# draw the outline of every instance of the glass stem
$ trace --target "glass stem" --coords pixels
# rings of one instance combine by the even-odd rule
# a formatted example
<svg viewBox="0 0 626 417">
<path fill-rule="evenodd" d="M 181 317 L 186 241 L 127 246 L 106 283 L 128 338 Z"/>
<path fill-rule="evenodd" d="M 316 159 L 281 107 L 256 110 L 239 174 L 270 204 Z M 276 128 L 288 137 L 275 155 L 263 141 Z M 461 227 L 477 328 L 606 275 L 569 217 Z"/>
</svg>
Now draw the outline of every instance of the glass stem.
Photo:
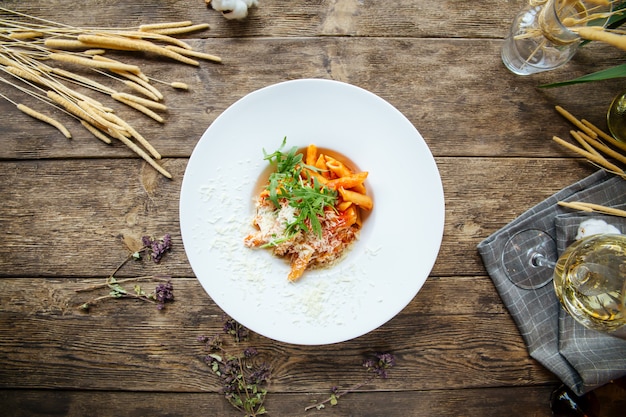
<svg viewBox="0 0 626 417">
<path fill-rule="evenodd" d="M 544 267 L 553 268 L 556 266 L 556 262 L 552 261 L 542 254 L 537 252 L 532 255 L 531 260 L 531 264 L 536 267 Z"/>
</svg>

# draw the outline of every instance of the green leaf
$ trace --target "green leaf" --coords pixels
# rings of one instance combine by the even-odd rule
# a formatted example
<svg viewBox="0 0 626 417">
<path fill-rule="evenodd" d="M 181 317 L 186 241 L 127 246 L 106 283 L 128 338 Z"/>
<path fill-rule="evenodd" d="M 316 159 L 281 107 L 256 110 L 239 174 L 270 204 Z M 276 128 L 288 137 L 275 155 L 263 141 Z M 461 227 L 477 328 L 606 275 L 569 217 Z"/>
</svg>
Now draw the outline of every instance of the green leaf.
<svg viewBox="0 0 626 417">
<path fill-rule="evenodd" d="M 123 294 L 115 290 L 111 290 L 109 293 L 110 296 L 114 298 L 119 298 L 123 297 Z"/>
<path fill-rule="evenodd" d="M 136 294 L 137 295 L 141 296 L 145 296 L 146 294 L 144 290 L 143 290 L 139 284 L 135 284 L 134 286 L 134 290 Z"/>
<path fill-rule="evenodd" d="M 333 406 L 334 406 L 338 404 L 338 400 L 335 394 L 331 394 L 330 401 L 330 405 Z"/>
<path fill-rule="evenodd" d="M 298 148 L 294 146 L 286 154 L 280 151 L 286 145 L 286 136 L 279 149 L 270 155 L 264 150 L 265 159 L 276 166 L 276 171 L 271 174 L 266 188 L 269 193 L 269 199 L 277 210 L 281 208 L 281 199 L 285 199 L 289 205 L 296 209 L 296 220 L 286 225 L 287 238 L 282 240 L 288 240 L 301 230 L 304 234 L 311 231 L 320 237 L 323 232 L 319 218 L 324 216 L 324 211 L 327 206 L 333 208 L 338 196 L 337 191 L 328 189 L 319 183 L 316 178 L 302 176 L 303 167 L 319 172 L 317 168 L 302 164 L 303 154 L 298 152 Z M 279 244 L 277 239 L 263 246 L 273 246 Z"/>
<path fill-rule="evenodd" d="M 220 355 L 215 353 L 212 353 L 208 355 L 208 356 L 216 360 L 216 361 L 221 363 L 223 360 L 221 356 Z"/>
<path fill-rule="evenodd" d="M 620 26 L 626 22 L 626 13 L 613 13 L 609 18 L 605 26 L 610 29 L 614 29 Z M 623 2 L 614 8 L 614 12 L 621 10 L 626 8 L 626 2 Z"/>
<path fill-rule="evenodd" d="M 548 84 L 540 85 L 539 88 L 552 88 L 581 83 L 591 82 L 617 78 L 621 78 L 626 77 L 626 64 L 622 64 L 617 66 L 593 73 L 589 74 L 570 80 Z"/>
</svg>

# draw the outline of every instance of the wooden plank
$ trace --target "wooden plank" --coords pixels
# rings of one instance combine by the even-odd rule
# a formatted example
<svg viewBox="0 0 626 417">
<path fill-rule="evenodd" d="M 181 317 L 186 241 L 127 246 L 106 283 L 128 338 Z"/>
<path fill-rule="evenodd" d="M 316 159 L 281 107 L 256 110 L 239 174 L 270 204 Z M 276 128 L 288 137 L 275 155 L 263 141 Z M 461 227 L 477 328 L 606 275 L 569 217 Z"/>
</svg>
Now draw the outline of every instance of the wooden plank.
<svg viewBox="0 0 626 417">
<path fill-rule="evenodd" d="M 442 391 L 356 392 L 341 398 L 337 406 L 304 412 L 304 408 L 313 401 L 322 398 L 323 393 L 307 394 L 269 393 L 266 402 L 268 415 L 349 417 L 356 415 L 365 417 L 422 415 L 500 417 L 503 410 L 507 410 L 507 415 L 524 417 L 528 416 L 551 417 L 548 402 L 553 385 L 536 387 L 451 390 Z M 157 397 L 152 393 L 69 391 L 40 391 L 26 390 L 20 391 L 2 390 L 0 394 L 0 404 L 7 413 L 5 417 L 31 417 L 35 416 L 62 417 L 104 416 L 135 417 L 150 415 L 183 415 L 187 417 L 206 416 L 234 417 L 243 415 L 229 406 L 219 394 L 209 393 L 160 393 Z M 607 417 L 612 414 L 603 414 L 598 417 Z"/>
<path fill-rule="evenodd" d="M 204 131 L 226 108 L 250 92 L 281 81 L 302 78 L 323 78 L 347 82 L 369 90 L 390 102 L 416 126 L 436 156 L 549 156 L 570 155 L 549 140 L 554 134 L 567 138 L 572 127 L 553 111 L 557 103 L 604 128 L 606 111 L 612 98 L 621 87 L 619 79 L 595 84 L 591 96 L 587 85 L 548 90 L 537 89 L 540 84 L 582 75 L 587 71 L 586 60 L 597 60 L 597 70 L 612 64 L 622 55 L 599 45 L 589 45 L 565 70 L 546 73 L 531 77 L 518 77 L 506 70 L 500 60 L 501 41 L 473 39 L 340 38 L 272 38 L 256 39 L 252 42 L 236 39 L 190 40 L 197 49 L 222 56 L 224 64 L 204 63 L 199 67 L 118 54 L 111 55 L 126 62 L 140 65 L 149 76 L 161 80 L 187 82 L 191 91 L 182 92 L 157 84 L 165 96 L 164 103 L 170 108 L 164 115 L 166 123 L 160 124 L 101 95 L 94 96 L 112 108 L 147 138 L 161 154 L 167 157 L 188 157 Z M 69 141 L 53 128 L 19 112 L 8 102 L 0 99 L 0 111 L 12 116 L 3 120 L 3 145 L 0 149 L 0 159 L 124 157 L 132 157 L 133 153 L 117 142 L 108 146 L 92 136 L 75 120 L 1 83 L 1 93 L 63 121 L 75 137 Z M 132 90 L 104 76 L 95 78 L 108 85 L 127 92 Z M 462 66 L 442 65 L 441 62 L 463 62 Z M 77 69 L 84 76 L 91 74 Z"/>
<path fill-rule="evenodd" d="M 194 392 L 199 390 L 217 391 L 220 383 L 202 360 L 208 352 L 196 339 L 200 335 L 211 336 L 222 332 L 224 315 L 194 279 L 173 278 L 176 300 L 160 312 L 151 304 L 136 300 L 111 300 L 95 306 L 87 314 L 76 307 L 93 296 L 74 291 L 104 280 L 2 278 L 0 282 L 3 304 L 0 314 L 0 351 L 3 355 L 0 370 L 0 388 L 46 388 L 112 390 L 120 389 L 120 381 L 124 381 L 124 390 Z M 361 366 L 364 359 L 377 352 L 389 351 L 397 357 L 397 363 L 387 380 L 371 382 L 368 389 L 400 390 L 451 389 L 455 388 L 530 385 L 555 382 L 555 377 L 529 357 L 518 331 L 508 313 L 504 310 L 489 277 L 452 277 L 428 280 L 420 293 L 400 314 L 377 330 L 354 340 L 326 346 L 302 346 L 280 343 L 253 333 L 248 343 L 260 352 L 259 359 L 268 363 L 273 370 L 272 387 L 275 392 L 309 392 L 329 389 L 329 384 L 354 384 L 367 377 L 367 372 Z M 456 293 L 468 294 L 457 304 L 448 301 Z M 142 283 L 144 289 L 150 290 L 149 283 Z"/>
<path fill-rule="evenodd" d="M 208 22 L 212 28 L 204 36 L 218 37 L 267 36 L 315 36 L 319 35 L 409 37 L 474 37 L 479 38 L 500 37 L 508 30 L 511 20 L 526 3 L 522 0 L 509 1 L 504 8 L 497 0 L 478 0 L 471 3 L 459 3 L 454 1 L 432 2 L 419 2 L 408 0 L 395 1 L 392 9 L 370 2 L 351 0 L 309 1 L 261 1 L 258 7 L 250 9 L 248 18 L 244 21 L 226 21 L 219 13 L 206 7 L 203 0 L 182 2 L 170 1 L 152 2 L 148 0 L 138 0 L 130 4 L 122 0 L 112 0 L 105 2 L 90 0 L 82 2 L 81 13 L 72 13 L 72 4 L 64 1 L 51 1 L 36 4 L 14 0 L 4 0 L 3 7 L 43 17 L 50 20 L 82 27 L 96 27 L 111 26 L 124 27 L 156 22 L 190 20 L 197 22 Z"/>
<path fill-rule="evenodd" d="M 303 412 L 303 408 L 323 398 L 326 393 L 291 394 L 270 392 L 267 397 L 266 405 L 270 415 L 281 415 L 300 416 L 309 415 L 378 417 L 382 415 L 389 417 L 419 415 L 499 417 L 506 410 L 507 415 L 524 417 L 529 416 L 552 416 L 549 406 L 550 394 L 557 385 L 551 384 L 545 386 L 451 390 L 366 392 L 354 392 L 340 399 L 337 407 L 326 406 L 323 410 Z M 60 416 L 66 417 L 101 416 L 136 417 L 148 415 L 183 415 L 189 417 L 213 415 L 238 417 L 242 414 L 233 409 L 220 394 L 206 392 L 196 393 L 159 393 L 158 397 L 151 392 L 88 391 L 38 390 L 0 390 L 0 403 L 7 417 Z M 610 384 L 595 391 L 598 411 L 597 417 L 622 417 L 626 401 L 623 388 L 616 384 Z"/>
<path fill-rule="evenodd" d="M 173 251 L 168 255 L 167 272 L 177 276 L 193 276 L 184 252 L 179 229 L 178 208 L 181 183 L 187 159 L 164 159 L 163 164 L 174 175 L 174 180 L 167 180 L 143 162 L 131 159 L 101 160 L 4 161 L 0 166 L 0 195 L 4 196 L 0 209 L 0 223 L 5 233 L 4 241 L 0 248 L 0 276 L 58 276 L 91 277 L 108 275 L 129 252 L 119 239 L 123 236 L 139 239 L 144 235 L 162 235 L 169 232 L 173 237 Z M 593 168 L 578 160 L 568 159 L 458 158 L 436 158 L 442 178 L 446 202 L 446 219 L 442 249 L 432 275 L 457 275 L 459 270 L 468 275 L 484 274 L 484 268 L 476 250 L 479 242 L 551 194 L 593 172 Z M 139 267 L 131 264 L 121 274 L 137 275 L 157 271 L 162 267 L 150 264 Z"/>
<path fill-rule="evenodd" d="M 308 415 L 377 417 L 383 415 L 390 417 L 413 415 L 466 416 L 494 417 L 501 416 L 504 409 L 511 416 L 551 416 L 549 405 L 550 394 L 556 385 L 546 386 L 452 390 L 369 392 L 354 392 L 340 399 L 336 407 L 327 406 L 319 411 L 314 410 L 304 413 L 303 408 L 321 398 L 325 393 L 295 394 L 269 392 L 266 403 L 270 415 L 276 415 L 279 409 L 280 415 L 301 416 Z M 183 415 L 189 417 L 212 415 L 227 417 L 242 416 L 226 403 L 219 393 L 159 393 L 157 400 L 154 393 L 143 393 L 108 391 L 17 390 L 0 390 L 0 404 L 8 417 L 59 416 L 67 417 L 102 416 L 135 417 L 149 415 Z M 623 389 L 614 383 L 595 391 L 599 401 L 597 417 L 617 417 L 622 415 L 626 400 Z"/>
</svg>

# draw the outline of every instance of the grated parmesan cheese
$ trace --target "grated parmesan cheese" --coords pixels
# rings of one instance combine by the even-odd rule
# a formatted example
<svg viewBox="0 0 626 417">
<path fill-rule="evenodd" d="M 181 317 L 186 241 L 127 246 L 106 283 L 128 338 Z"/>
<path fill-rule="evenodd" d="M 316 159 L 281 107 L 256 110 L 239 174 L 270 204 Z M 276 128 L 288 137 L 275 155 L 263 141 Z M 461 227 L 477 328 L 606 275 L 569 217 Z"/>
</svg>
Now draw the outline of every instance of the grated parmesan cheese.
<svg viewBox="0 0 626 417">
<path fill-rule="evenodd" d="M 247 236 L 243 243 L 248 247 L 257 247 L 265 245 L 272 246 L 274 255 L 289 257 L 292 263 L 300 259 L 307 259 L 307 267 L 330 266 L 343 257 L 344 253 L 358 237 L 359 229 L 355 227 L 341 227 L 340 217 L 332 210 L 326 210 L 324 218 L 319 220 L 322 226 L 322 234 L 318 235 L 311 231 L 305 232 L 301 230 L 291 237 L 287 233 L 287 225 L 295 221 L 298 214 L 295 208 L 289 205 L 287 201 L 281 201 L 281 208 L 277 210 L 269 200 L 260 196 L 256 202 L 256 214 L 253 220 L 253 225 L 257 227 L 257 231 Z"/>
</svg>

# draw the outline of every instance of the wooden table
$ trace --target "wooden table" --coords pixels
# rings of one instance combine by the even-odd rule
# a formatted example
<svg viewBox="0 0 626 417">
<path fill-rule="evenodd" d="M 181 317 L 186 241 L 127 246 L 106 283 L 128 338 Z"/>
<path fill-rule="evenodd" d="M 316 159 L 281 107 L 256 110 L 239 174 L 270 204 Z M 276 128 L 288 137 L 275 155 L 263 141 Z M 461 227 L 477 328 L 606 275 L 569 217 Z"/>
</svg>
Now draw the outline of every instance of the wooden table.
<svg viewBox="0 0 626 417">
<path fill-rule="evenodd" d="M 349 387 L 367 377 L 361 363 L 369 352 L 393 352 L 397 362 L 387 379 L 377 379 L 339 400 L 339 404 L 306 415 L 350 416 L 462 415 L 483 416 L 550 416 L 549 397 L 560 381 L 529 356 L 517 329 L 490 280 L 477 253 L 476 244 L 552 193 L 594 172 L 595 168 L 550 141 L 552 135 L 567 137 L 570 126 L 553 111 L 556 104 L 603 127 L 607 105 L 624 83 L 618 80 L 546 90 L 536 88 L 543 83 L 567 79 L 616 64 L 623 54 L 599 44 L 588 45 L 564 68 L 530 77 L 518 77 L 507 71 L 499 60 L 502 40 L 524 0 L 431 1 L 403 0 L 386 3 L 356 0 L 294 1 L 262 0 L 245 21 L 228 21 L 201 0 L 66 1 L 29 2 L 6 0 L 0 6 L 78 27 L 123 27 L 149 23 L 190 20 L 210 23 L 211 29 L 186 36 L 186 41 L 198 50 L 222 56 L 223 64 L 204 62 L 197 68 L 141 54 L 118 54 L 126 62 L 135 63 L 153 78 L 188 83 L 189 92 L 174 92 L 162 86 L 169 109 L 161 125 L 129 109 L 120 111 L 163 155 L 162 164 L 174 177 L 166 180 L 119 142 L 107 146 L 92 136 L 73 119 L 53 109 L 47 110 L 71 130 L 74 138 L 67 141 L 56 130 L 17 111 L 9 102 L 1 99 L 2 133 L 0 140 L 0 226 L 3 238 L 0 254 L 0 414 L 10 416 L 142 416 L 146 415 L 241 416 L 222 398 L 219 381 L 202 361 L 205 354 L 196 337 L 221 332 L 224 315 L 196 280 L 184 252 L 178 220 L 178 199 L 186 163 L 200 136 L 222 111 L 249 92 L 287 79 L 318 78 L 343 81 L 370 90 L 395 106 L 416 126 L 433 152 L 441 174 L 446 198 L 445 233 L 439 257 L 422 290 L 399 315 L 375 331 L 345 343 L 311 347 L 279 343 L 255 334 L 249 339 L 273 368 L 266 405 L 272 416 L 305 415 L 304 407 L 325 398 L 332 386 Z M 129 253 L 121 240 L 171 233 L 173 249 L 160 264 L 135 261 L 116 275 L 121 279 L 153 274 L 172 276 L 176 300 L 161 311 L 139 300 L 105 301 L 86 313 L 77 308 L 89 296 L 76 290 L 102 282 Z M 616 384 L 597 390 L 607 416 L 626 406 L 626 392 Z M 42 104 L 0 84 L 0 93 L 40 109 Z"/>
</svg>

